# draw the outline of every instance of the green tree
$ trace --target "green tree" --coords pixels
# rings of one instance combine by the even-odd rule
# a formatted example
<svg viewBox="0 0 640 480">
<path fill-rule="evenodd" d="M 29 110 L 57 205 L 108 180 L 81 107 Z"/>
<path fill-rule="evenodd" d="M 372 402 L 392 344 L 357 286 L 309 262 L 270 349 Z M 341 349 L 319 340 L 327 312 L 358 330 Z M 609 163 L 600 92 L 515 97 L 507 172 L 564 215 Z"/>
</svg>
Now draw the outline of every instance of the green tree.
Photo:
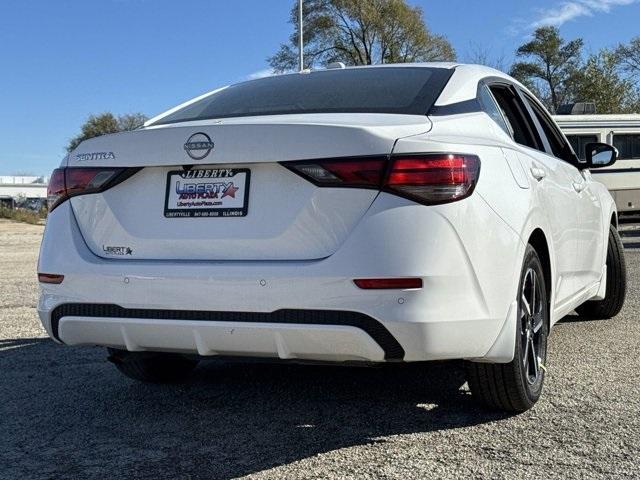
<svg viewBox="0 0 640 480">
<path fill-rule="evenodd" d="M 578 76 L 575 86 L 574 97 L 575 101 L 595 102 L 597 111 L 604 114 L 615 113 L 633 113 L 639 111 L 640 101 L 639 94 L 633 81 L 620 75 L 620 59 L 616 52 L 604 49 L 596 54 L 590 55 Z"/>
<path fill-rule="evenodd" d="M 637 78 L 640 78 L 640 37 L 635 37 L 627 44 L 620 44 L 616 50 L 616 54 L 622 67 L 625 72 Z"/>
<path fill-rule="evenodd" d="M 523 58 L 512 66 L 510 74 L 532 89 L 543 101 L 551 111 L 555 112 L 560 105 L 572 100 L 572 95 L 579 72 L 582 56 L 583 40 L 579 38 L 567 42 L 561 37 L 557 27 L 545 26 L 537 29 L 533 34 L 533 39 L 519 47 L 516 52 L 516 58 Z"/>
<path fill-rule="evenodd" d="M 95 137 L 107 134 L 122 132 L 136 129 L 143 125 L 147 118 L 143 113 L 126 114 L 115 117 L 111 112 L 108 112 L 97 115 L 90 115 L 81 128 L 81 133 L 70 140 L 66 148 L 68 152 L 72 151 L 83 141 Z"/>
<path fill-rule="evenodd" d="M 127 131 L 134 130 L 141 127 L 148 119 L 148 117 L 141 113 L 132 113 L 130 114 L 124 114 L 119 116 L 117 120 L 119 131 Z"/>
<path fill-rule="evenodd" d="M 422 9 L 410 6 L 403 0 L 306 0 L 303 5 L 304 51 L 305 68 L 323 66 L 332 62 L 342 62 L 348 65 L 358 65 L 431 61 L 446 61 L 455 60 L 455 51 L 445 37 L 431 33 L 424 23 Z M 268 59 L 270 65 L 277 72 L 296 70 L 298 62 L 298 9 L 296 1 L 291 11 L 290 23 L 295 27 L 288 44 L 282 44 L 278 52 Z"/>
</svg>

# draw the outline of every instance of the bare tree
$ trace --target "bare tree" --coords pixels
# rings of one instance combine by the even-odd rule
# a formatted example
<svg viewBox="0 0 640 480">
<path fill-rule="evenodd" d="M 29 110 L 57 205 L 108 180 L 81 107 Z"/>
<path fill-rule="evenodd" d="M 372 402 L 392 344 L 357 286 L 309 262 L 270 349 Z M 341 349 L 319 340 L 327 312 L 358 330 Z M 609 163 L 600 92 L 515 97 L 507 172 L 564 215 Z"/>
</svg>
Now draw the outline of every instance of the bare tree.
<svg viewBox="0 0 640 480">
<path fill-rule="evenodd" d="M 431 33 L 425 25 L 421 8 L 409 6 L 405 0 L 306 0 L 303 9 L 303 20 L 305 45 L 304 54 L 306 68 L 337 62 L 353 65 L 414 62 L 418 61 L 455 60 L 455 51 L 445 37 Z M 278 72 L 293 70 L 297 67 L 298 57 L 297 1 L 291 11 L 290 23 L 295 27 L 288 43 L 282 45 L 277 53 L 268 60 L 272 68 Z"/>
<path fill-rule="evenodd" d="M 465 56 L 464 61 L 468 63 L 483 65 L 499 70 L 503 72 L 508 72 L 510 68 L 506 56 L 503 52 L 495 56 L 491 49 L 478 43 L 471 43 L 468 52 Z"/>
</svg>

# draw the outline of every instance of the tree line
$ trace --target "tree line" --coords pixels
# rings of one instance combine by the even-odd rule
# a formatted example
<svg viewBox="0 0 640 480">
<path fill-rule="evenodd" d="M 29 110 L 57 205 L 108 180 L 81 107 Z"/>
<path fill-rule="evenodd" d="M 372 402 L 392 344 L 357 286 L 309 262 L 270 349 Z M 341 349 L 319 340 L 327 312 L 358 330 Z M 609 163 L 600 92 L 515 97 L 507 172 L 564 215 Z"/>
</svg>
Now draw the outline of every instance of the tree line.
<svg viewBox="0 0 640 480">
<path fill-rule="evenodd" d="M 577 102 L 596 102 L 597 113 L 640 113 L 640 36 L 618 46 L 587 54 L 582 37 L 568 40 L 561 37 L 558 27 L 544 26 L 535 30 L 530 39 L 517 48 L 513 64 L 507 65 L 504 56 L 495 58 L 485 49 L 478 45 L 463 61 L 488 65 L 510 74 L 531 89 L 553 114 L 561 104 Z M 348 65 L 442 61 L 457 61 L 456 51 L 445 36 L 433 33 L 425 23 L 422 9 L 408 4 L 406 0 L 305 0 L 303 6 L 304 68 L 320 68 L 334 62 L 341 62 Z M 67 150 L 71 151 L 83 140 L 99 135 L 138 128 L 145 122 L 146 116 L 140 113 L 116 116 L 110 113 L 91 115 L 83 126 L 80 134 L 69 141 Z M 289 38 L 268 61 L 274 72 L 279 73 L 296 70 L 298 65 L 298 1 L 291 8 L 290 21 L 293 31 Z"/>
<path fill-rule="evenodd" d="M 515 50 L 515 62 L 510 66 L 505 65 L 504 57 L 493 59 L 487 51 L 477 46 L 466 62 L 484 64 L 504 71 L 519 80 L 534 92 L 553 114 L 563 103 L 584 102 L 595 102 L 598 113 L 625 113 L 640 112 L 640 36 L 633 39 L 628 43 L 585 55 L 584 39 L 565 40 L 554 25 L 537 28 L 530 39 Z M 306 0 L 303 9 L 303 29 L 305 68 L 321 67 L 333 62 L 342 62 L 346 65 L 440 61 L 457 61 L 456 51 L 445 36 L 433 34 L 426 25 L 421 8 L 408 5 L 405 0 Z M 298 60 L 298 9 L 296 1 L 291 11 L 290 22 L 294 28 L 289 40 L 268 61 L 275 73 L 295 70 Z"/>
<path fill-rule="evenodd" d="M 604 48 L 599 51 L 585 56 L 583 39 L 579 38 L 568 41 L 561 37 L 558 27 L 539 27 L 533 34 L 533 38 L 516 49 L 516 61 L 511 67 L 509 73 L 528 87 L 542 100 L 551 112 L 556 112 L 561 104 L 576 102 L 596 102 L 597 113 L 640 113 L 640 89 L 638 83 L 640 76 L 640 37 L 633 38 L 628 44 L 622 44 L 615 48 Z"/>
</svg>

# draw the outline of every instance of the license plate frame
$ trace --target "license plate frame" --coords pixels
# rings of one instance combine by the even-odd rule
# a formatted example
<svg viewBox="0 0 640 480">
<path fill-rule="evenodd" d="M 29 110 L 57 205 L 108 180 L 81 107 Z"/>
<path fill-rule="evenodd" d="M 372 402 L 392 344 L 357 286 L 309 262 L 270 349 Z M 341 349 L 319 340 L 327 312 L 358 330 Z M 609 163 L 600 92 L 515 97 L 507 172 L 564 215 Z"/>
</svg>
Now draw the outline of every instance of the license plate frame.
<svg viewBox="0 0 640 480">
<path fill-rule="evenodd" d="M 248 213 L 250 182 L 251 172 L 249 168 L 205 168 L 190 170 L 172 170 L 167 172 L 164 208 L 164 218 L 222 218 L 245 217 Z M 179 181 L 184 181 L 182 185 L 178 184 Z M 239 176 L 243 176 L 242 181 Z"/>
</svg>

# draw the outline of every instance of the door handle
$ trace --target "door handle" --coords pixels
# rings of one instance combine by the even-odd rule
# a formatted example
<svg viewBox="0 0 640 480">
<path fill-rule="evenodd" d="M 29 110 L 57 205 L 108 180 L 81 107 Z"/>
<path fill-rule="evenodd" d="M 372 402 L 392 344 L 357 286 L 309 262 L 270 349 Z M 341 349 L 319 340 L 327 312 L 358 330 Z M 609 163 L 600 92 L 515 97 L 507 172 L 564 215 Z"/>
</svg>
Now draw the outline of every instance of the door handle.
<svg viewBox="0 0 640 480">
<path fill-rule="evenodd" d="M 579 193 L 583 191 L 585 188 L 586 187 L 586 183 L 584 182 L 577 182 L 573 181 L 572 184 L 575 191 Z"/>
<path fill-rule="evenodd" d="M 546 173 L 544 169 L 537 167 L 531 167 L 530 171 L 532 175 L 535 179 L 539 181 L 543 179 L 546 175 Z"/>
</svg>

